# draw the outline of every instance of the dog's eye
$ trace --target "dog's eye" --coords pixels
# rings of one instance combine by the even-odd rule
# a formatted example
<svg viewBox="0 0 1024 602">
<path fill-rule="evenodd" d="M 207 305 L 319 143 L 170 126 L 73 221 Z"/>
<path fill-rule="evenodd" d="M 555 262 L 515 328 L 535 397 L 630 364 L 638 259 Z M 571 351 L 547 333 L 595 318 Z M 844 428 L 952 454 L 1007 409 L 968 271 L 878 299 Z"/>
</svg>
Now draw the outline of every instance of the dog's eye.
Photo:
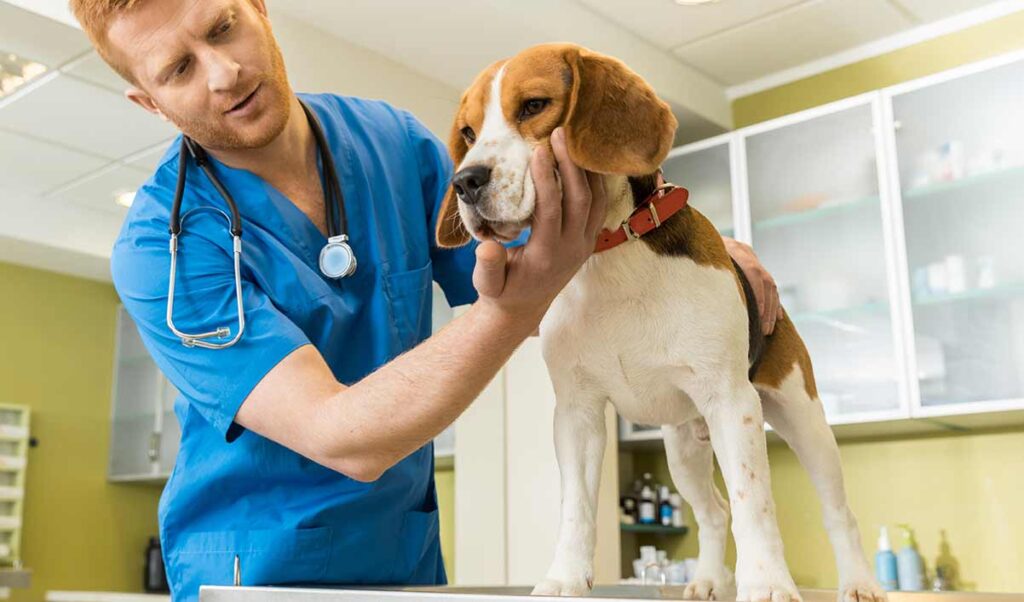
<svg viewBox="0 0 1024 602">
<path fill-rule="evenodd" d="M 461 129 L 461 133 L 464 138 L 468 144 L 472 144 L 476 142 L 476 137 L 474 132 L 472 128 L 467 126 Z"/>
<path fill-rule="evenodd" d="M 539 113 L 550 103 L 550 99 L 544 98 L 527 99 L 522 105 L 519 116 L 519 120 L 524 120 Z"/>
</svg>

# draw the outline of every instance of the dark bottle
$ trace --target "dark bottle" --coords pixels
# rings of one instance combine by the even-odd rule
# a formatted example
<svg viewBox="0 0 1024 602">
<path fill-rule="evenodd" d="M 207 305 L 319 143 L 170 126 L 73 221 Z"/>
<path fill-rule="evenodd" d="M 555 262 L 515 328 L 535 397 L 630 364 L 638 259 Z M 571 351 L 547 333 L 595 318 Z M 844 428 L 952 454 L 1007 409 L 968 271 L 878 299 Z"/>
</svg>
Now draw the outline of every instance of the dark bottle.
<svg viewBox="0 0 1024 602">
<path fill-rule="evenodd" d="M 148 593 L 168 593 L 169 589 L 161 553 L 161 547 L 158 537 L 150 537 L 148 546 L 146 550 L 144 578 L 144 591 Z"/>
</svg>

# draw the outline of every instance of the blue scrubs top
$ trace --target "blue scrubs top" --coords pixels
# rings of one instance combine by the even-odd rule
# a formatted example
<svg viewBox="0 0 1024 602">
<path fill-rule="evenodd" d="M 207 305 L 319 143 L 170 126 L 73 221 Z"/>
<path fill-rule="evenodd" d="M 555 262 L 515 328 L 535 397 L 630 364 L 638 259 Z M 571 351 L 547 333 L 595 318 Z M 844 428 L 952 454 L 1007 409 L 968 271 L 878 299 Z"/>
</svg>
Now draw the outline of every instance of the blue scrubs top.
<svg viewBox="0 0 1024 602">
<path fill-rule="evenodd" d="M 438 250 L 432 233 L 453 168 L 444 145 L 413 117 L 382 102 L 331 95 L 299 95 L 311 107 L 323 126 L 343 190 L 352 246 L 359 261 L 355 275 L 338 281 L 322 277 L 317 257 L 326 240 L 307 216 L 283 195 L 253 173 L 214 162 L 215 171 L 238 204 L 243 220 L 241 273 L 246 323 L 245 333 L 235 346 L 219 350 L 184 347 L 165 324 L 169 267 L 168 223 L 177 174 L 179 141 L 175 141 L 151 179 L 139 191 L 112 253 L 112 274 L 117 291 L 155 361 L 180 392 L 174 408 L 182 431 L 179 453 L 159 506 L 160 532 L 168 578 L 175 601 L 196 600 L 200 584 L 231 585 L 235 555 L 239 555 L 243 585 L 308 584 L 442 584 L 447 582 L 440 553 L 432 444 L 410 455 L 373 483 L 360 483 L 316 463 L 234 423 L 234 415 L 251 390 L 279 361 L 303 344 L 315 345 L 340 382 L 351 385 L 430 335 L 433 280 L 439 283 L 452 307 L 477 298 L 471 282 L 473 246 L 455 250 Z M 225 216 L 226 204 L 190 159 L 179 248 L 174 320 L 180 330 L 199 333 L 224 324 L 237 329 L 231 241 Z"/>
</svg>

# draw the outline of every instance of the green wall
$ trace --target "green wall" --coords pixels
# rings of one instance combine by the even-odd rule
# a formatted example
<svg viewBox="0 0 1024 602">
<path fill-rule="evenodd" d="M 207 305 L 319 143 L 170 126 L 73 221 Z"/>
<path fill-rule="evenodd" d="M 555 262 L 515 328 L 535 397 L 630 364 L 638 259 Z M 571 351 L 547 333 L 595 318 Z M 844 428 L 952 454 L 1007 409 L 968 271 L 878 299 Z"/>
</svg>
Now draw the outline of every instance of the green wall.
<svg viewBox="0 0 1024 602">
<path fill-rule="evenodd" d="M 455 557 L 454 534 L 454 509 L 455 505 L 454 490 L 455 473 L 454 469 L 449 468 L 435 470 L 435 477 L 438 496 L 441 547 L 449 583 L 455 583 L 454 561 Z"/>
<path fill-rule="evenodd" d="M 946 530 L 951 552 L 959 562 L 962 589 L 979 591 L 1024 592 L 1024 466 L 1024 431 L 839 443 L 849 502 L 859 522 L 862 541 L 872 566 L 879 526 L 888 524 L 895 548 L 902 546 L 894 526 L 905 521 L 916 530 L 920 550 L 931 572 L 939 552 L 940 530 Z M 820 504 L 809 479 L 793 453 L 783 444 L 769 445 L 772 487 L 789 567 L 798 586 L 836 588 L 837 576 L 831 549 L 821 520 Z M 683 538 L 644 541 L 668 550 L 670 557 L 680 558 L 697 556 L 696 532 L 692 532 Z M 663 454 L 644 453 L 636 457 L 636 473 L 650 471 L 659 482 L 671 483 Z M 729 562 L 735 562 L 735 549 L 730 537 Z M 720 475 L 716 475 L 721 491 L 725 492 Z M 689 525 L 695 526 L 691 513 Z"/>
<path fill-rule="evenodd" d="M 149 536 L 157 533 L 156 509 L 160 492 L 157 486 L 115 485 L 106 482 L 116 297 L 111 285 L 0 263 L 0 402 L 26 405 L 31 408 L 32 434 L 40 444 L 29 450 L 22 549 L 23 564 L 34 572 L 32 590 L 14 590 L 12 599 L 40 601 L 47 590 L 92 590 L 141 591 L 144 551 Z"/>
<path fill-rule="evenodd" d="M 953 555 L 959 560 L 963 588 L 981 591 L 1024 592 L 1024 466 L 1024 430 L 840 443 L 847 492 L 854 512 L 858 517 L 865 551 L 873 558 L 880 524 L 891 526 L 906 521 L 916 529 L 921 551 L 930 570 L 939 552 L 939 530 L 945 528 Z M 1024 11 L 993 21 L 736 100 L 732 106 L 736 128 L 851 96 L 902 82 L 1024 47 Z M 773 490 L 789 565 L 798 585 L 809 587 L 835 587 L 837 579 L 831 549 L 821 522 L 820 506 L 809 479 L 791 451 L 781 443 L 769 446 Z M 651 471 L 663 482 L 671 482 L 663 454 L 642 454 L 637 457 L 637 472 Z M 649 542 L 666 547 L 674 557 L 695 556 L 697 549 L 695 533 L 682 538 Z M 736 557 L 730 540 L 730 562 Z M 893 537 L 898 549 L 901 539 Z"/>
<path fill-rule="evenodd" d="M 1024 11 L 911 46 L 735 100 L 732 105 L 734 125 L 738 128 L 829 102 L 925 76 L 961 65 L 1024 47 Z"/>
</svg>

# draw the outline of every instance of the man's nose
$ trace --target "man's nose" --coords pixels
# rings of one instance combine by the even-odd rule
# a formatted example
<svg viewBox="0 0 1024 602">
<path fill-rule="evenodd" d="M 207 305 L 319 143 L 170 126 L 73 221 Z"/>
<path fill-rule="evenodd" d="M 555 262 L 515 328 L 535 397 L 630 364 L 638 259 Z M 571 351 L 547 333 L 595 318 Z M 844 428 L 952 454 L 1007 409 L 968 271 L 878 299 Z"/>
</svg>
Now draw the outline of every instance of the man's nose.
<svg viewBox="0 0 1024 602">
<path fill-rule="evenodd" d="M 491 175 L 491 168 L 483 165 L 474 165 L 462 169 L 456 173 L 453 179 L 453 187 L 463 202 L 470 204 L 474 204 L 479 201 L 480 191 L 486 186 L 490 179 Z"/>
<path fill-rule="evenodd" d="M 208 84 L 211 92 L 216 92 L 233 91 L 237 83 L 241 66 L 229 56 L 223 53 L 216 51 L 211 51 L 207 57 L 209 68 L 209 80 Z"/>
</svg>

